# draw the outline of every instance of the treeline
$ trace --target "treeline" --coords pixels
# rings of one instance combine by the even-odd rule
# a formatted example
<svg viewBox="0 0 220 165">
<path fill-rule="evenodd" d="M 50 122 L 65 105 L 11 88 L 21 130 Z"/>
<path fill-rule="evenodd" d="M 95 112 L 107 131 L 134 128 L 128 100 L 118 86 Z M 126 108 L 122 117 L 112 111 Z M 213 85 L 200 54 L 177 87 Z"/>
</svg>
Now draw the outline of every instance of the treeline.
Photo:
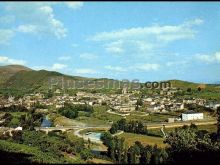
<svg viewBox="0 0 220 165">
<path fill-rule="evenodd" d="M 41 103 L 37 101 L 38 102 L 34 103 L 33 107 L 37 108 L 38 109 L 47 109 L 49 107 L 47 105 L 41 104 Z"/>
<path fill-rule="evenodd" d="M 207 112 L 214 113 L 215 111 L 213 109 L 206 107 L 193 103 L 189 104 L 185 104 L 185 108 L 198 112 Z"/>
<path fill-rule="evenodd" d="M 0 112 L 28 112 L 28 109 L 25 107 L 21 105 L 12 105 L 8 107 L 2 107 L 0 108 Z"/>
<path fill-rule="evenodd" d="M 93 111 L 94 111 L 92 106 L 88 105 L 83 105 L 79 104 L 73 105 L 75 104 L 64 103 L 64 107 L 60 108 L 58 111 L 58 113 L 68 118 L 73 119 L 77 118 L 78 116 L 78 112 L 81 111 L 87 112 L 89 113 L 93 113 Z"/>
<path fill-rule="evenodd" d="M 167 163 L 168 154 L 167 153 L 164 149 L 158 148 L 157 145 L 153 146 L 147 145 L 145 146 L 138 141 L 135 142 L 135 144 L 129 147 L 126 147 L 125 140 L 124 138 L 119 138 L 116 136 L 113 137 L 109 132 L 104 132 L 106 133 L 102 134 L 101 139 L 103 142 L 108 148 L 107 154 L 115 163 L 124 164 L 158 164 Z"/>
<path fill-rule="evenodd" d="M 113 123 L 109 131 L 110 131 L 111 134 L 113 134 L 117 132 L 119 130 L 126 132 L 140 134 L 146 134 L 148 133 L 147 128 L 146 129 L 141 121 L 126 121 L 126 119 L 122 119 L 120 120 L 115 123 Z"/>
</svg>

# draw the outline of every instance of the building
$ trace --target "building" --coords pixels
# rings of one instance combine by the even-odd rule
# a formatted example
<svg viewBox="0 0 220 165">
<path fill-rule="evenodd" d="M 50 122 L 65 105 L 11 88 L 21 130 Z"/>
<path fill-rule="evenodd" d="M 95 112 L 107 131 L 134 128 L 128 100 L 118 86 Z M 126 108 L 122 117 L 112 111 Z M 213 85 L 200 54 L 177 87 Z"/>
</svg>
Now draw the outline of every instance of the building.
<svg viewBox="0 0 220 165">
<path fill-rule="evenodd" d="M 197 120 L 205 118 L 204 117 L 203 113 L 201 113 L 195 112 L 191 110 L 192 111 L 188 111 L 184 113 L 182 113 L 182 121 Z"/>
</svg>

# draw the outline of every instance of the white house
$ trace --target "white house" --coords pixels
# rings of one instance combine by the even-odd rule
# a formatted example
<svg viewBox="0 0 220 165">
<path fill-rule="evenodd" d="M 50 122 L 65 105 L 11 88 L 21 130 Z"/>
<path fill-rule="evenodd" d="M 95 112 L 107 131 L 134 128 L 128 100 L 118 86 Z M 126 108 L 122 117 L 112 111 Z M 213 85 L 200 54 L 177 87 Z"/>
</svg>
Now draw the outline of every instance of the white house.
<svg viewBox="0 0 220 165">
<path fill-rule="evenodd" d="M 184 113 L 182 113 L 182 121 L 186 121 L 193 120 L 203 119 L 204 117 L 203 113 L 198 113 L 191 110 L 192 111 L 188 111 Z"/>
</svg>

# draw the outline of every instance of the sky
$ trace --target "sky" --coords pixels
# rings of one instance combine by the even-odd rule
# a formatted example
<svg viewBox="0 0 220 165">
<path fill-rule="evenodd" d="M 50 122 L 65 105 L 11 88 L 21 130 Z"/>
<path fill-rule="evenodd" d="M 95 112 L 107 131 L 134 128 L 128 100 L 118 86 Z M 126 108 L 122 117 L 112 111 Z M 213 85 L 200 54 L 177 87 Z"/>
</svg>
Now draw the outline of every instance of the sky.
<svg viewBox="0 0 220 165">
<path fill-rule="evenodd" d="M 151 81 L 158 81 L 174 79 L 204 83 L 214 83 L 220 80 L 220 2 L 78 2 L 72 2 L 0 2 L 0 65 L 6 65 L 15 64 L 24 65 L 33 69 L 38 70 L 44 69 L 52 71 L 57 71 L 65 74 L 77 76 L 100 78 L 111 78 L 120 80 L 125 79 L 132 80 L 136 79 L 142 82 Z"/>
</svg>

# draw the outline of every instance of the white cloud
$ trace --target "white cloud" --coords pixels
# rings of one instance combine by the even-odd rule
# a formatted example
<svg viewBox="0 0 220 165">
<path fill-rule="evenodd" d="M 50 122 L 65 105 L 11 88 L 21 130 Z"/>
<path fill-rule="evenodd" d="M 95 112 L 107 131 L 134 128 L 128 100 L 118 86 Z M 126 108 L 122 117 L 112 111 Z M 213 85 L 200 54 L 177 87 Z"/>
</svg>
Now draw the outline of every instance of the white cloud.
<svg viewBox="0 0 220 165">
<path fill-rule="evenodd" d="M 74 10 L 81 8 L 83 6 L 83 2 L 33 2 L 35 3 L 20 2 L 19 4 L 10 2 L 7 2 L 5 7 L 6 13 L 9 15 L 1 16 L 0 19 L 0 23 L 5 24 L 11 23 L 12 22 L 16 19 L 19 23 L 17 27 L 13 29 L 10 30 L 13 31 L 24 33 L 36 34 L 41 36 L 44 35 L 49 35 L 54 36 L 59 39 L 62 38 L 66 37 L 68 31 L 64 26 L 62 22 L 56 18 L 54 13 L 53 6 L 60 4 L 64 4 L 65 6 Z M 5 33 L 7 32 L 0 31 L 0 44 L 5 43 L 3 44 L 8 43 L 8 42 L 13 36 L 11 32 Z"/>
<path fill-rule="evenodd" d="M 56 63 L 52 65 L 52 70 L 60 70 L 68 67 L 66 66 L 68 65 Z"/>
<path fill-rule="evenodd" d="M 120 54 L 124 52 L 123 45 L 124 42 L 121 40 L 117 40 L 119 41 L 115 41 L 104 45 L 106 51 L 110 53 L 116 54 Z"/>
<path fill-rule="evenodd" d="M 131 43 L 136 45 L 140 51 L 147 51 L 151 50 L 154 46 L 154 45 L 145 41 L 131 41 Z"/>
<path fill-rule="evenodd" d="M 0 29 L 0 44 L 9 44 L 10 39 L 14 36 L 14 32 L 12 30 L 8 29 Z"/>
<path fill-rule="evenodd" d="M 67 65 L 58 63 L 56 63 L 51 66 L 39 65 L 41 66 L 33 66 L 32 69 L 37 70 L 43 70 L 41 69 L 46 70 L 56 70 L 54 71 L 61 70 L 67 68 Z"/>
<path fill-rule="evenodd" d="M 216 61 L 216 63 L 220 62 L 220 52 L 217 52 L 212 55 L 201 55 L 199 54 L 195 55 L 195 58 L 201 61 L 208 63 L 215 63 Z"/>
<path fill-rule="evenodd" d="M 78 9 L 82 7 L 83 6 L 83 2 L 65 2 L 66 5 L 70 8 L 76 10 L 74 9 Z"/>
<path fill-rule="evenodd" d="M 183 65 L 187 64 L 187 61 L 168 61 L 170 62 L 166 62 L 166 66 L 170 67 L 170 66 Z"/>
<path fill-rule="evenodd" d="M 36 25 L 19 25 L 17 28 L 18 33 L 19 32 L 28 33 L 36 33 L 38 30 Z"/>
<path fill-rule="evenodd" d="M 27 62 L 26 61 L 22 60 L 13 59 L 6 56 L 0 56 L 0 64 L 5 64 L 3 65 L 12 64 L 23 65 Z"/>
<path fill-rule="evenodd" d="M 55 18 L 54 12 L 52 7 L 50 5 L 53 3 L 32 3 L 20 2 L 23 4 L 11 3 L 7 3 L 6 11 L 14 15 L 15 19 L 19 21 L 20 25 L 18 25 L 18 29 L 17 31 L 25 33 L 37 33 L 38 35 L 42 35 L 49 34 L 58 38 L 62 38 L 66 36 L 67 32 L 67 29 L 66 29 L 61 21 Z"/>
<path fill-rule="evenodd" d="M 96 70 L 88 68 L 77 68 L 73 71 L 75 71 L 75 73 L 80 74 L 94 74 L 98 73 Z"/>
<path fill-rule="evenodd" d="M 98 41 L 102 42 L 105 49 L 108 53 L 115 54 L 138 54 L 142 55 L 159 48 L 163 47 L 172 42 L 179 40 L 194 39 L 197 33 L 194 27 L 202 24 L 203 20 L 197 18 L 193 20 L 187 21 L 180 24 L 174 25 L 156 25 L 141 27 L 128 28 L 112 31 L 104 32 L 100 32 L 94 35 L 87 38 L 90 41 Z"/>
<path fill-rule="evenodd" d="M 124 50 L 122 48 L 118 47 L 107 47 L 106 50 L 107 52 L 116 54 L 120 54 L 124 52 Z"/>
<path fill-rule="evenodd" d="M 103 68 L 113 71 L 117 71 L 122 72 L 128 71 L 126 69 L 119 66 L 114 66 L 108 65 Z"/>
<path fill-rule="evenodd" d="M 199 19 L 196 19 L 191 21 L 185 22 L 179 25 L 166 25 L 162 26 L 156 25 L 143 27 L 139 27 L 127 29 L 123 29 L 115 31 L 107 32 L 102 32 L 95 35 L 89 38 L 90 40 L 99 41 L 115 40 L 126 39 L 143 39 L 150 35 L 154 35 L 157 39 L 164 41 L 163 40 L 167 41 L 167 38 L 170 37 L 169 41 L 174 41 L 180 39 L 189 39 L 195 36 L 195 32 L 192 28 L 192 26 L 196 25 L 200 25 L 203 21 Z"/>
<path fill-rule="evenodd" d="M 66 61 L 71 59 L 71 57 L 69 56 L 62 56 L 57 59 L 59 60 Z"/>
<path fill-rule="evenodd" d="M 186 26 L 199 25 L 203 24 L 204 22 L 205 21 L 199 18 L 196 18 L 196 19 L 188 21 L 184 23 L 185 25 Z"/>
<path fill-rule="evenodd" d="M 34 70 L 51 70 L 51 68 L 46 66 L 41 65 L 40 66 L 36 66 L 30 67 Z"/>
<path fill-rule="evenodd" d="M 79 57 L 82 59 L 91 60 L 93 60 L 97 58 L 97 56 L 91 53 L 82 53 L 82 55 L 81 53 Z"/>
<path fill-rule="evenodd" d="M 144 64 L 137 64 L 133 66 L 130 67 L 130 69 L 133 69 L 137 71 L 147 71 L 154 70 L 158 70 L 160 66 L 159 64 L 151 63 L 146 63 Z"/>
</svg>

